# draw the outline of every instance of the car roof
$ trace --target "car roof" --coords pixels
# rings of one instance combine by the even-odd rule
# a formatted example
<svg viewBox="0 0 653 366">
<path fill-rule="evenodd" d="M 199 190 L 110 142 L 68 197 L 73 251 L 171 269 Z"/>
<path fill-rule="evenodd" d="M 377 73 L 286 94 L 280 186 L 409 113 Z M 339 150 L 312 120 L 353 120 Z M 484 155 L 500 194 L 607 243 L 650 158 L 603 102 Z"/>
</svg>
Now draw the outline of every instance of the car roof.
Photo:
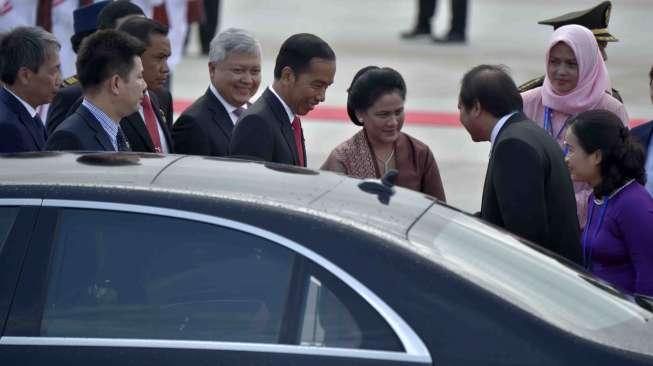
<svg viewBox="0 0 653 366">
<path fill-rule="evenodd" d="M 349 178 L 342 175 L 281 164 L 198 156 L 168 155 L 133 153 L 80 153 L 39 152 L 0 155 L 0 186 L 57 186 L 95 188 L 100 190 L 108 188 L 171 193 L 182 195 L 205 196 L 209 199 L 226 199 L 298 210 L 375 229 L 381 234 L 406 238 L 410 226 L 434 203 L 433 199 L 420 193 L 397 187 L 388 203 L 384 203 L 374 194 L 366 193 L 358 187 L 360 180 Z"/>
</svg>

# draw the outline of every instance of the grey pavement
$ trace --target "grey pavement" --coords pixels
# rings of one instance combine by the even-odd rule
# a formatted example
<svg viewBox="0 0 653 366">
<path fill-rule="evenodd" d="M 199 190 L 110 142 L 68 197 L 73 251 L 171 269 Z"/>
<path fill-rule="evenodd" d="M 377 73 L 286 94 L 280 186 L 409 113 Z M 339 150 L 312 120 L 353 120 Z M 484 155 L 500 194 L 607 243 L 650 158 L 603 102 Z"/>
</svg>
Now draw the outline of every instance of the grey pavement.
<svg viewBox="0 0 653 366">
<path fill-rule="evenodd" d="M 544 73 L 546 46 L 552 27 L 538 25 L 537 21 L 598 4 L 600 0 L 551 0 L 547 1 L 515 0 L 471 0 L 468 24 L 468 44 L 449 46 L 435 45 L 425 40 L 412 42 L 399 40 L 398 33 L 413 26 L 416 0 L 222 0 L 220 28 L 239 27 L 249 30 L 261 41 L 263 49 L 263 80 L 260 91 L 271 83 L 274 59 L 281 43 L 291 34 L 305 32 L 317 34 L 331 44 L 337 56 L 337 71 L 334 84 L 328 91 L 325 105 L 344 107 L 346 102 L 346 90 L 355 72 L 362 67 L 372 64 L 393 67 L 403 74 L 408 87 L 406 110 L 455 113 L 459 83 L 464 72 L 480 63 L 506 64 L 518 84 Z M 622 41 L 608 46 L 608 66 L 613 86 L 622 93 L 630 118 L 653 119 L 653 109 L 649 97 L 648 72 L 653 62 L 653 55 L 647 32 L 652 14 L 650 0 L 614 0 L 609 31 Z M 489 150 L 489 143 L 473 143 L 462 128 L 411 125 L 409 120 L 403 130 L 430 146 L 439 165 L 449 203 L 468 211 L 478 211 Z M 318 168 L 332 149 L 357 131 L 357 127 L 348 122 L 306 120 L 304 124 L 307 146 L 309 167 Z M 193 41 L 184 60 L 175 70 L 173 92 L 175 98 L 193 100 L 203 94 L 208 84 L 207 58 L 198 55 L 198 45 Z M 448 1 L 439 1 L 435 32 L 442 35 L 447 29 L 449 16 Z"/>
</svg>

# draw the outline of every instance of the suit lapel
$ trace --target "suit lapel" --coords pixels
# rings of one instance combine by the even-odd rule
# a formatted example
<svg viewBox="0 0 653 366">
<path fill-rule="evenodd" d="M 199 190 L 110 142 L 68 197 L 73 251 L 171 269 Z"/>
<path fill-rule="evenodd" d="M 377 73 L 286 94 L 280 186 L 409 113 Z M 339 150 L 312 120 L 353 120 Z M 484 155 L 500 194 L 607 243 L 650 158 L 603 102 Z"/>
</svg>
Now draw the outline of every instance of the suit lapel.
<svg viewBox="0 0 653 366">
<path fill-rule="evenodd" d="M 205 97 L 208 102 L 208 107 L 211 112 L 212 120 L 216 124 L 226 137 L 230 140 L 232 135 L 234 125 L 231 120 L 229 113 L 209 88 L 205 93 Z"/>
<path fill-rule="evenodd" d="M 268 89 L 265 89 L 264 95 L 280 127 L 282 134 L 293 157 L 293 163 L 298 166 L 299 162 L 298 153 L 295 141 L 293 129 L 292 130 L 288 115 L 283 106 L 276 96 Z"/>
<path fill-rule="evenodd" d="M 651 138 L 653 134 L 653 123 L 652 123 L 648 125 L 647 130 L 646 130 L 644 135 L 645 137 L 645 141 L 643 141 L 644 149 L 645 153 L 647 152 L 649 148 L 651 148 L 653 147 L 649 145 L 650 143 Z"/>
<path fill-rule="evenodd" d="M 12 95 L 2 87 L 0 95 L 5 103 L 18 117 L 21 122 L 29 132 L 35 145 L 41 150 L 45 148 L 46 134 L 45 127 L 41 124 L 40 124 L 31 117 L 29 113 L 17 98 Z"/>
<path fill-rule="evenodd" d="M 75 113 L 78 113 L 87 124 L 89 128 L 95 131 L 95 136 L 97 140 L 103 148 L 107 151 L 116 151 L 116 149 L 113 145 L 106 131 L 102 127 L 100 123 L 92 114 L 87 108 L 81 105 Z"/>
<path fill-rule="evenodd" d="M 145 143 L 147 147 L 150 151 L 154 151 L 154 146 L 146 126 L 139 112 L 136 112 L 124 118 L 124 121 L 132 126 L 132 127 L 138 134 Z"/>
</svg>

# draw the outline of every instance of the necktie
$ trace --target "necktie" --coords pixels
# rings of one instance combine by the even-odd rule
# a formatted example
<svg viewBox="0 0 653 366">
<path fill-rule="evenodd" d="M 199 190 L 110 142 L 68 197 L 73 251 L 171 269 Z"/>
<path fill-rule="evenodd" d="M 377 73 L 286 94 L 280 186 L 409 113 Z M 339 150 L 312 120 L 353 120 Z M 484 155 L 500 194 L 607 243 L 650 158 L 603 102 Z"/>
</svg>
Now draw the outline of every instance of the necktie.
<svg viewBox="0 0 653 366">
<path fill-rule="evenodd" d="M 42 120 L 39 115 L 38 112 L 34 117 L 33 119 L 36 125 L 42 127 L 44 126 Z"/>
<path fill-rule="evenodd" d="M 294 136 L 298 154 L 299 166 L 306 166 L 304 160 L 304 148 L 302 138 L 302 132 L 301 121 L 296 115 L 292 122 L 292 127 L 294 132 Z"/>
<path fill-rule="evenodd" d="M 118 131 L 117 136 L 116 136 L 118 151 L 131 151 L 131 149 L 127 140 L 121 128 L 119 126 Z"/>
<path fill-rule="evenodd" d="M 160 136 L 158 131 L 158 127 L 155 113 L 154 113 L 150 98 L 148 95 L 144 95 L 142 102 L 143 111 L 144 119 L 145 124 L 154 146 L 155 152 L 159 153 L 162 152 Z"/>
<path fill-rule="evenodd" d="M 43 137 L 43 141 L 42 141 L 44 144 L 47 138 L 47 132 L 41 119 L 38 113 L 37 113 L 33 119 L 35 124 L 35 126 L 39 132 Z"/>
<path fill-rule="evenodd" d="M 239 107 L 235 109 L 231 112 L 239 119 L 243 112 L 244 114 L 245 109 L 241 107 Z"/>
</svg>

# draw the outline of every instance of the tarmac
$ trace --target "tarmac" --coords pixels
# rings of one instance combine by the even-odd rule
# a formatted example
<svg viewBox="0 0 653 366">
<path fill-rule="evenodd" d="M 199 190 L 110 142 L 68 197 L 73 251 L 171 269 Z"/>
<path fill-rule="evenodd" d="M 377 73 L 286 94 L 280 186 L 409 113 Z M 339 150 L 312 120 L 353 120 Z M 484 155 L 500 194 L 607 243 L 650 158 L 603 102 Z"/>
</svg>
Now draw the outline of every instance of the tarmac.
<svg viewBox="0 0 653 366">
<path fill-rule="evenodd" d="M 337 55 L 337 70 L 334 84 L 329 89 L 322 109 L 302 118 L 310 168 L 319 168 L 334 147 L 354 134 L 359 128 L 343 118 L 349 84 L 356 71 L 367 65 L 389 66 L 398 70 L 406 80 L 408 91 L 406 103 L 407 118 L 403 131 L 429 145 L 440 168 L 448 203 L 469 212 L 479 211 L 490 144 L 472 142 L 465 130 L 457 122 L 457 103 L 460 80 L 466 71 L 481 63 L 507 65 L 517 84 L 544 74 L 547 41 L 552 31 L 551 27 L 536 24 L 538 20 L 550 18 L 568 12 L 592 7 L 600 1 L 471 0 L 469 6 L 467 43 L 460 45 L 437 45 L 426 39 L 411 41 L 400 40 L 399 33 L 413 26 L 417 1 L 401 0 L 221 0 L 220 29 L 235 27 L 247 29 L 259 39 L 263 48 L 262 81 L 259 93 L 271 83 L 274 61 L 281 43 L 291 34 L 305 32 L 314 33 L 328 42 Z M 613 87 L 620 91 L 631 120 L 651 120 L 653 113 L 649 92 L 648 73 L 653 63 L 653 55 L 645 29 L 649 28 L 652 14 L 650 0 L 614 0 L 609 31 L 621 41 L 608 46 L 608 67 Z M 207 58 L 200 55 L 196 34 L 192 34 L 185 58 L 174 70 L 172 91 L 177 105 L 187 105 L 205 92 L 209 81 Z M 441 35 L 447 31 L 449 16 L 449 1 L 439 1 L 434 33 Z"/>
</svg>

